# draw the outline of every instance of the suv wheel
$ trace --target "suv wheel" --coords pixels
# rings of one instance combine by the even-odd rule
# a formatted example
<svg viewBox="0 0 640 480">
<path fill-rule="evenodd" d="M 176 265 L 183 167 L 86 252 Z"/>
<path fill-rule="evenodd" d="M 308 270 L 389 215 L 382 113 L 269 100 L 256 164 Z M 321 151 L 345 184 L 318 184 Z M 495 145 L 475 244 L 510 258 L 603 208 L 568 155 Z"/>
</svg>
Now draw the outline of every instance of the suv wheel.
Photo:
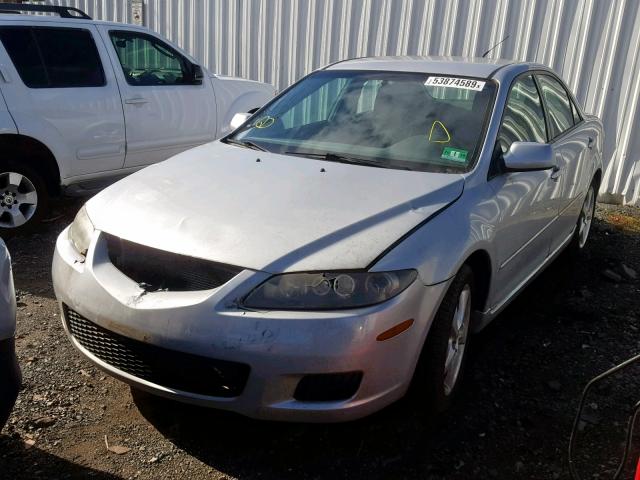
<svg viewBox="0 0 640 480">
<path fill-rule="evenodd" d="M 0 162 L 0 236 L 5 237 L 27 231 L 40 221 L 48 204 L 48 193 L 42 177 L 34 170 L 27 165 L 22 165 L 12 162 Z"/>
</svg>

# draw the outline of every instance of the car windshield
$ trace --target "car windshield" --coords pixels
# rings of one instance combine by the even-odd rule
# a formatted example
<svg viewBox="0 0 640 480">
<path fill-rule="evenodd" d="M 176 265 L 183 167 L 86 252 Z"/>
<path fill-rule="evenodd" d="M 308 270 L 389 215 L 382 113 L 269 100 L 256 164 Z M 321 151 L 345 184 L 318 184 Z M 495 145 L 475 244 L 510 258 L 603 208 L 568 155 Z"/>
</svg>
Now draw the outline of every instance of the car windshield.
<svg viewBox="0 0 640 480">
<path fill-rule="evenodd" d="M 495 85 L 485 79 L 464 78 L 422 73 L 330 70 L 313 73 L 295 85 L 256 114 L 239 129 L 225 139 L 229 143 L 276 153 L 387 168 L 452 173 L 464 172 L 472 167 L 482 143 L 485 122 L 492 102 Z"/>
</svg>

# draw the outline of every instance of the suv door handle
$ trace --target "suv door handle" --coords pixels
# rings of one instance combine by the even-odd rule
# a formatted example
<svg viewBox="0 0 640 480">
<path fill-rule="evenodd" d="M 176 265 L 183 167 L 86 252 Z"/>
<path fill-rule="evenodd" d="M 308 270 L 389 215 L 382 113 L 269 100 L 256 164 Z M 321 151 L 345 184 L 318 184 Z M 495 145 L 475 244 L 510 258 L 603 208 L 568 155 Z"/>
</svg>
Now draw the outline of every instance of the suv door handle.
<svg viewBox="0 0 640 480">
<path fill-rule="evenodd" d="M 125 104 L 136 105 L 140 105 L 148 103 L 148 100 L 142 97 L 134 97 L 126 99 L 125 100 Z"/>
<path fill-rule="evenodd" d="M 589 149 L 593 149 L 594 140 L 593 137 L 589 136 L 588 139 L 588 145 L 587 145 Z"/>
<path fill-rule="evenodd" d="M 558 179 L 560 175 L 560 170 L 561 170 L 558 166 L 554 166 L 552 169 L 552 171 L 550 177 L 553 180 L 558 180 Z"/>
</svg>

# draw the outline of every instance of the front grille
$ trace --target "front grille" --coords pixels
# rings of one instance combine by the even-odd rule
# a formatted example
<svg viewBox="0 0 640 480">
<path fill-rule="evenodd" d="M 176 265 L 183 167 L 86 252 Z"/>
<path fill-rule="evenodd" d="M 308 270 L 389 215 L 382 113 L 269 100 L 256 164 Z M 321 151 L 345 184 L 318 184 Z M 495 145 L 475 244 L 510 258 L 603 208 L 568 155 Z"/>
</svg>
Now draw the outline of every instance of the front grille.
<svg viewBox="0 0 640 480">
<path fill-rule="evenodd" d="M 113 265 L 147 291 L 187 291 L 208 290 L 221 286 L 240 272 L 241 268 L 172 253 L 128 241 L 105 233 L 109 257 Z"/>
<path fill-rule="evenodd" d="M 155 346 L 122 336 L 96 325 L 65 305 L 64 316 L 67 327 L 72 336 L 79 344 L 101 360 L 113 367 L 136 377 L 161 386 L 202 395 L 221 397 L 236 397 L 242 393 L 250 372 L 250 367 L 245 364 L 208 358 L 175 351 Z"/>
</svg>

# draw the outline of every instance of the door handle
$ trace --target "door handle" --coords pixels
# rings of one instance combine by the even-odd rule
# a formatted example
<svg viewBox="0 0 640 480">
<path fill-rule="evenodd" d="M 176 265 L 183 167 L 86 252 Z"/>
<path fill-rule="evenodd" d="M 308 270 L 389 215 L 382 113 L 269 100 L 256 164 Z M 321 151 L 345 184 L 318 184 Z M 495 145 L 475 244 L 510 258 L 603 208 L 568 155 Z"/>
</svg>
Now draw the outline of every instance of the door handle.
<svg viewBox="0 0 640 480">
<path fill-rule="evenodd" d="M 550 178 L 555 181 L 556 179 L 557 181 L 560 175 L 560 170 L 561 170 L 558 166 L 554 166 L 551 173 Z"/>
<path fill-rule="evenodd" d="M 589 149 L 593 149 L 594 140 L 593 137 L 589 136 L 588 139 L 588 145 L 587 145 Z"/>
<path fill-rule="evenodd" d="M 125 104 L 136 105 L 140 105 L 148 103 L 148 102 L 149 101 L 142 97 L 134 97 L 126 99 L 125 100 Z"/>
</svg>

